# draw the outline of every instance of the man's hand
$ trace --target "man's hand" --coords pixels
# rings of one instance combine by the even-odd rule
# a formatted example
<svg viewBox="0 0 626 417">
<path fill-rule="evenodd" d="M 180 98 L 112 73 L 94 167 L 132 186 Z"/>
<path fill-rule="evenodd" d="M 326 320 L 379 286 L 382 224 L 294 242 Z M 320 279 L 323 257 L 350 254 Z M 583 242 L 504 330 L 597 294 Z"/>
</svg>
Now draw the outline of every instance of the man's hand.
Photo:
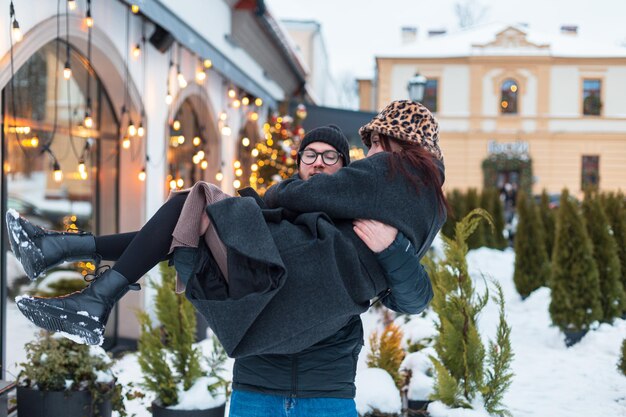
<svg viewBox="0 0 626 417">
<path fill-rule="evenodd" d="M 357 219 L 353 221 L 353 228 L 358 237 L 375 253 L 381 252 L 391 245 L 395 239 L 397 234 L 397 229 L 393 227 L 375 220 L 365 219 Z"/>
</svg>

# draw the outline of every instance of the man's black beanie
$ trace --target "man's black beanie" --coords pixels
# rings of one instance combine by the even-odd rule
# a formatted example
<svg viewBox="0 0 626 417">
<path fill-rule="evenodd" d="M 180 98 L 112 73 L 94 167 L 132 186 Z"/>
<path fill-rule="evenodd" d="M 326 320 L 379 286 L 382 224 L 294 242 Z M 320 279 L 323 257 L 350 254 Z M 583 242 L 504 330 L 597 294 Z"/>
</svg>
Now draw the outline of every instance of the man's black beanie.
<svg viewBox="0 0 626 417">
<path fill-rule="evenodd" d="M 335 125 L 327 125 L 329 126 L 324 126 L 313 129 L 306 133 L 300 144 L 297 159 L 297 164 L 300 165 L 300 151 L 304 150 L 310 143 L 317 142 L 323 142 L 333 146 L 343 157 L 345 167 L 350 163 L 349 148 L 348 140 L 339 127 Z"/>
</svg>

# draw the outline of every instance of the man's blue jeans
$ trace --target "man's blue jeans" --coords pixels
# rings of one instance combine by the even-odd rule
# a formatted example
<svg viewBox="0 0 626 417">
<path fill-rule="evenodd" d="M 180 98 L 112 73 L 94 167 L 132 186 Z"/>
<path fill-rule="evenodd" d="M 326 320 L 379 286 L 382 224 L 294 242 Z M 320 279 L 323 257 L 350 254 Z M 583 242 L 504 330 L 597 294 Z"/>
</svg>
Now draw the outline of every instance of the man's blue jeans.
<svg viewBox="0 0 626 417">
<path fill-rule="evenodd" d="M 286 396 L 280 396 L 244 391 L 236 390 L 232 393 L 230 405 L 229 417 L 357 417 L 356 405 L 354 399 L 340 398 L 294 398 Z"/>
</svg>

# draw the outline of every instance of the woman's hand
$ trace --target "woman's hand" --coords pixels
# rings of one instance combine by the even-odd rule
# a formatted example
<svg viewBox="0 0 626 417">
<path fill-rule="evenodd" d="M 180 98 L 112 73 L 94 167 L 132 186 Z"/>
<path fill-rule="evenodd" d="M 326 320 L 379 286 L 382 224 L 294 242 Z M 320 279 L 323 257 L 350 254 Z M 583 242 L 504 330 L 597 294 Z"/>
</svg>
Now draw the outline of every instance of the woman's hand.
<svg viewBox="0 0 626 417">
<path fill-rule="evenodd" d="M 375 220 L 365 219 L 357 219 L 353 221 L 353 228 L 358 237 L 375 253 L 381 252 L 391 245 L 395 239 L 397 234 L 397 229 L 393 227 Z"/>
</svg>

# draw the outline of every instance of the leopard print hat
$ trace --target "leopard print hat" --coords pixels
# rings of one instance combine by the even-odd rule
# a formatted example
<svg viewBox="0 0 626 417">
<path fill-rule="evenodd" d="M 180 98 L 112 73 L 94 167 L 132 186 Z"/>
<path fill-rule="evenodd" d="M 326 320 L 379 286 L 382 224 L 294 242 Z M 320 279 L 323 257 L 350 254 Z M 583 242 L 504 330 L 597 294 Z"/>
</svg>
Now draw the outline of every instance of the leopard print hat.
<svg viewBox="0 0 626 417">
<path fill-rule="evenodd" d="M 369 147 L 371 146 L 370 136 L 374 131 L 391 137 L 401 141 L 412 142 L 423 147 L 434 155 L 438 160 L 443 160 L 443 155 L 439 146 L 439 127 L 437 121 L 429 110 L 420 103 L 409 100 L 400 100 L 392 102 L 388 105 L 368 123 L 358 130 L 364 144 Z"/>
</svg>

